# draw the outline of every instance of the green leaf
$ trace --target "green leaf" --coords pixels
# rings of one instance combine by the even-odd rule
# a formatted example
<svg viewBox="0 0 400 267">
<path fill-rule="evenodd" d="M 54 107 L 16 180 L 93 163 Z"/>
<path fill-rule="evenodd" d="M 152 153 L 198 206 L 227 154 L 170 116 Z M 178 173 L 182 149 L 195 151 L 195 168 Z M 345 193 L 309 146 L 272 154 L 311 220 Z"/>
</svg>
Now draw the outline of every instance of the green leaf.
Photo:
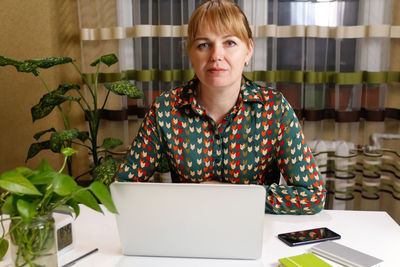
<svg viewBox="0 0 400 267">
<path fill-rule="evenodd" d="M 115 54 L 107 54 L 109 55 L 104 55 L 102 56 L 98 59 L 90 64 L 93 67 L 97 65 L 101 62 L 102 62 L 108 66 L 108 67 L 118 62 L 118 59 Z"/>
<path fill-rule="evenodd" d="M 89 132 L 87 131 L 79 131 L 78 133 L 78 137 L 77 137 L 80 141 L 85 142 L 89 137 Z"/>
<path fill-rule="evenodd" d="M 13 195 L 9 195 L 6 199 L 1 208 L 1 210 L 3 214 L 14 215 L 17 213 L 15 199 Z"/>
<path fill-rule="evenodd" d="M 3 173 L 0 177 L 0 187 L 13 193 L 32 195 L 42 195 L 32 183 L 26 178 L 17 172 L 18 171 L 12 170 L 14 171 L 10 171 Z"/>
<path fill-rule="evenodd" d="M 78 152 L 78 151 L 72 148 L 68 147 L 64 148 L 61 151 L 62 154 L 67 157 L 71 156 L 76 153 Z"/>
<path fill-rule="evenodd" d="M 40 100 L 38 104 L 34 105 L 31 109 L 31 114 L 33 122 L 46 116 L 51 113 L 52 110 L 57 106 L 68 100 L 63 95 L 52 93 L 48 93 L 43 96 Z"/>
<path fill-rule="evenodd" d="M 62 173 L 56 173 L 54 176 L 52 183 L 53 187 L 53 191 L 57 194 L 61 196 L 65 196 L 69 195 L 74 192 L 79 188 L 77 184 L 74 179 L 70 176 L 66 174 Z"/>
<path fill-rule="evenodd" d="M 26 60 L 26 62 L 29 62 L 34 64 L 38 66 L 37 67 L 46 69 L 54 66 L 57 65 L 69 63 L 73 61 L 72 58 L 66 57 L 49 57 L 51 58 L 32 59 Z"/>
<path fill-rule="evenodd" d="M 112 149 L 118 146 L 123 144 L 123 143 L 120 139 L 112 138 L 105 138 L 103 141 L 103 145 L 102 143 L 101 147 L 107 149 Z"/>
<path fill-rule="evenodd" d="M 51 113 L 51 112 L 56 106 L 61 104 L 66 101 L 78 101 L 78 98 L 73 98 L 69 99 L 69 98 L 64 96 L 64 94 L 73 89 L 78 90 L 80 89 L 79 85 L 71 84 L 61 84 L 58 88 L 46 94 L 40 99 L 39 103 L 32 107 L 31 110 L 32 120 L 34 121 L 44 117 Z"/>
<path fill-rule="evenodd" d="M 24 200 L 25 199 L 19 199 L 17 202 L 17 209 L 18 211 L 25 223 L 29 224 L 35 214 L 37 206 L 34 204 Z"/>
<path fill-rule="evenodd" d="M 33 142 L 29 148 L 28 153 L 26 160 L 26 161 L 32 158 L 37 155 L 40 151 L 48 149 L 50 149 L 50 140 L 49 140 L 41 142 L 34 143 Z"/>
<path fill-rule="evenodd" d="M 60 98 L 65 100 L 66 101 L 70 101 L 79 102 L 81 98 L 77 98 L 72 96 L 60 95 L 58 93 L 57 97 L 61 97 Z"/>
<path fill-rule="evenodd" d="M 74 209 L 68 205 L 59 205 L 55 207 L 54 210 L 56 212 L 62 213 L 66 213 L 70 214 L 74 213 Z"/>
<path fill-rule="evenodd" d="M 20 61 L 19 61 L 9 58 L 2 56 L 0 56 L 0 66 L 5 66 L 9 65 L 17 67 L 18 66 L 23 63 Z"/>
<path fill-rule="evenodd" d="M 26 167 L 18 167 L 14 169 L 14 170 L 23 176 L 29 179 L 29 177 L 35 174 L 36 173 L 32 170 Z"/>
<path fill-rule="evenodd" d="M 67 201 L 66 204 L 71 207 L 74 211 L 75 215 L 75 218 L 79 216 L 80 212 L 80 208 L 78 204 L 74 199 L 71 199 Z"/>
<path fill-rule="evenodd" d="M 0 260 L 4 257 L 8 250 L 9 244 L 8 240 L 7 240 L 4 238 L 0 238 Z"/>
<path fill-rule="evenodd" d="M 139 99 L 144 98 L 144 94 L 143 91 L 139 90 L 135 85 L 126 80 L 122 80 L 120 81 L 109 83 L 104 83 L 104 86 L 109 90 L 118 95 L 126 95 L 132 98 Z"/>
<path fill-rule="evenodd" d="M 52 184 L 53 180 L 58 174 L 58 172 L 52 171 L 42 171 L 44 172 L 39 172 L 34 175 L 30 178 L 30 182 L 35 185 L 48 185 Z"/>
<path fill-rule="evenodd" d="M 103 184 L 97 181 L 95 181 L 90 184 L 89 188 L 97 198 L 110 212 L 114 213 L 118 213 L 113 201 L 111 197 L 111 195 L 107 187 Z"/>
<path fill-rule="evenodd" d="M 156 171 L 160 172 L 161 173 L 166 173 L 170 171 L 169 166 L 169 164 L 166 156 L 164 155 L 163 155 L 160 163 L 156 169 Z"/>
<path fill-rule="evenodd" d="M 45 159 L 42 159 L 41 163 L 36 167 L 36 170 L 41 172 L 50 171 L 54 171 L 54 169 L 49 165 Z"/>
<path fill-rule="evenodd" d="M 0 56 L 0 66 L 5 66 L 9 65 L 14 66 L 17 70 L 19 72 L 23 72 L 32 73 L 36 76 L 38 75 L 37 66 L 37 65 L 31 62 L 24 61 L 24 62 L 19 61 L 9 58 L 2 56 Z"/>
<path fill-rule="evenodd" d="M 95 197 L 86 189 L 78 191 L 74 194 L 73 199 L 78 203 L 83 204 L 96 211 L 103 213 Z"/>
<path fill-rule="evenodd" d="M 37 133 L 33 136 L 35 140 L 37 140 L 43 135 L 49 132 L 56 132 L 55 128 L 49 128 L 51 129 L 44 130 Z"/>
<path fill-rule="evenodd" d="M 112 184 L 110 183 L 113 182 L 113 177 L 117 169 L 121 162 L 119 159 L 116 159 L 111 157 L 107 157 L 104 162 L 94 168 L 92 172 L 93 179 L 96 181 L 99 181 L 106 185 Z"/>
<path fill-rule="evenodd" d="M 36 76 L 38 76 L 39 72 L 37 70 L 37 65 L 30 62 L 25 61 L 23 62 L 17 66 L 16 67 L 17 71 L 19 72 L 32 73 Z"/>
<path fill-rule="evenodd" d="M 78 131 L 75 127 L 75 129 L 62 131 L 60 132 L 55 132 L 51 134 L 50 141 L 50 148 L 53 152 L 58 153 L 62 150 L 61 149 L 65 142 L 74 140 L 75 139 L 78 137 Z"/>
</svg>

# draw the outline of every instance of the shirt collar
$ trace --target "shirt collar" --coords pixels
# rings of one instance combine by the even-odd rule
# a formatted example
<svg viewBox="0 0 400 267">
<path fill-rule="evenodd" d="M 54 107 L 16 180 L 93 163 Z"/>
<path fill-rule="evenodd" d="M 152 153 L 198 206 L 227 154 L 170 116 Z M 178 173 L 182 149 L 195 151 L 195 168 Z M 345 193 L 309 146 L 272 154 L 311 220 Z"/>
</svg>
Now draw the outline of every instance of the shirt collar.
<svg viewBox="0 0 400 267">
<path fill-rule="evenodd" d="M 256 84 L 243 75 L 242 74 L 241 84 L 240 99 L 238 100 L 245 102 L 259 102 L 265 105 L 265 100 L 262 96 L 260 87 Z M 177 103 L 180 108 L 187 105 L 192 105 L 195 97 L 195 90 L 199 81 L 199 80 L 196 76 L 185 85 L 180 89 L 182 90 L 178 90 L 177 99 Z"/>
</svg>

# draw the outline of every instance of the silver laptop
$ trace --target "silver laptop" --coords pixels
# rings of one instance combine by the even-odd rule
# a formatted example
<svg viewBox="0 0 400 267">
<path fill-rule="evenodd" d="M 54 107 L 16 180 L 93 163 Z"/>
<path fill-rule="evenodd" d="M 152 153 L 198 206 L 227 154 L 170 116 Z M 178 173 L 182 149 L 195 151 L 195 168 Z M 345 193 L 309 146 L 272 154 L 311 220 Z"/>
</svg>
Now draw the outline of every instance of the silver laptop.
<svg viewBox="0 0 400 267">
<path fill-rule="evenodd" d="M 124 255 L 215 258 L 236 259 L 257 259 L 261 257 L 262 251 L 266 191 L 264 187 L 255 185 L 201 184 L 145 183 L 134 183 L 114 182 L 110 187 L 111 193 L 119 214 L 116 218 L 122 248 Z"/>
</svg>

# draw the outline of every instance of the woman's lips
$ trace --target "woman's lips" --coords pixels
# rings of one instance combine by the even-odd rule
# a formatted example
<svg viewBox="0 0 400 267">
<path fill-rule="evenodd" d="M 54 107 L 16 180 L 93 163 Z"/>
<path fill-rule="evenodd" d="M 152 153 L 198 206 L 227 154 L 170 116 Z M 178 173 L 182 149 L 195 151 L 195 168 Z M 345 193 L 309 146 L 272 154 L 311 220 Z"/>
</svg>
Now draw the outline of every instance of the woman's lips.
<svg viewBox="0 0 400 267">
<path fill-rule="evenodd" d="M 225 71 L 227 70 L 223 68 L 209 68 L 208 71 L 209 72 L 213 74 L 217 74 Z"/>
</svg>

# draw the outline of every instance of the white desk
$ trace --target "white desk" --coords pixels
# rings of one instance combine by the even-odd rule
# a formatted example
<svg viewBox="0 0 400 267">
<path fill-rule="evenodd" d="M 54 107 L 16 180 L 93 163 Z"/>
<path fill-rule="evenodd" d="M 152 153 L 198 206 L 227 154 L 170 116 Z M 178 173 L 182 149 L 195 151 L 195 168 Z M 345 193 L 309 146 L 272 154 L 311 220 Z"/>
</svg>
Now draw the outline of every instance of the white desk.
<svg viewBox="0 0 400 267">
<path fill-rule="evenodd" d="M 399 266 L 398 259 L 400 244 L 400 226 L 385 212 L 325 210 L 318 214 L 309 216 L 281 215 L 265 215 L 264 242 L 262 259 L 255 261 L 229 260 L 195 259 L 151 257 L 127 257 L 122 255 L 117 228 L 114 216 L 106 211 L 104 215 L 95 212 L 82 206 L 80 215 L 75 223 L 76 242 L 73 250 L 66 253 L 61 259 L 62 265 L 95 248 L 99 248 L 99 252 L 95 253 L 76 263 L 74 267 L 124 266 L 153 267 L 164 267 L 211 266 L 248 267 L 255 266 L 259 267 L 278 266 L 278 258 L 296 255 L 308 252 L 312 245 L 305 245 L 297 247 L 289 247 L 277 238 L 278 233 L 293 231 L 325 226 L 340 234 L 342 239 L 335 241 L 385 260 L 385 266 L 392 267 Z M 0 266 L 9 266 L 9 254 L 0 262 Z"/>
</svg>

